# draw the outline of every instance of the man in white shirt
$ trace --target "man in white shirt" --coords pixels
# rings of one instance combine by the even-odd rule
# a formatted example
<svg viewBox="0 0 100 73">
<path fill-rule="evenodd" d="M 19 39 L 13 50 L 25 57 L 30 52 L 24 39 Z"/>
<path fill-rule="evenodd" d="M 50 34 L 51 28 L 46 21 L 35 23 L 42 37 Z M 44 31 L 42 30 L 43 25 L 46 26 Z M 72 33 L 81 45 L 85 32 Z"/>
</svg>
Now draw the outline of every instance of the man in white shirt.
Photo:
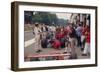
<svg viewBox="0 0 100 73">
<path fill-rule="evenodd" d="M 39 23 L 35 24 L 34 30 L 35 38 L 35 42 L 36 40 L 35 45 L 35 49 L 37 53 L 40 52 L 41 52 L 41 48 L 39 47 L 40 45 L 39 46 L 40 42 L 40 37 L 41 29 L 39 28 L 39 24 L 37 24 Z"/>
</svg>

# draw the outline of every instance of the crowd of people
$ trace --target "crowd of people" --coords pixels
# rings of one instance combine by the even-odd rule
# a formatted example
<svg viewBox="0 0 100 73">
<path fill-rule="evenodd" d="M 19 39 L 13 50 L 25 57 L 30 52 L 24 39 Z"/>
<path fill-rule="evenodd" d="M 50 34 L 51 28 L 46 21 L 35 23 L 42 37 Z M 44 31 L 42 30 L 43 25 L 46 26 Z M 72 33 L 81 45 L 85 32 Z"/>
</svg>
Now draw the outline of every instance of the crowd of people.
<svg viewBox="0 0 100 73">
<path fill-rule="evenodd" d="M 90 26 L 82 23 L 80 22 L 79 21 L 76 25 L 72 23 L 68 23 L 67 25 L 63 26 L 49 26 L 45 24 L 35 23 L 34 27 L 33 28 L 33 34 L 36 36 L 34 37 L 36 42 L 35 44 L 36 48 L 35 49 L 37 53 L 42 52 L 42 49 L 47 48 L 61 50 L 61 49 L 65 49 L 65 52 L 64 53 L 70 52 L 71 54 L 71 58 L 76 58 L 77 56 L 76 52 L 76 48 L 80 48 L 80 49 L 82 52 L 82 56 L 85 56 L 90 55 Z"/>
</svg>

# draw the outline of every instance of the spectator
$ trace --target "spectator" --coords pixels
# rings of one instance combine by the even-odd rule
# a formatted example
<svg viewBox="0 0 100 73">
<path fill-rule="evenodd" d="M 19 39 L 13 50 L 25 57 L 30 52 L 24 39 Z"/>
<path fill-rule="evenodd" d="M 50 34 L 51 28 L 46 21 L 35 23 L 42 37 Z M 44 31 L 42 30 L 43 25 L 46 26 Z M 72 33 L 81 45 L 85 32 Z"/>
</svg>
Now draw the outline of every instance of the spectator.
<svg viewBox="0 0 100 73">
<path fill-rule="evenodd" d="M 86 40 L 84 50 L 82 55 L 85 56 L 87 56 L 89 54 L 90 56 L 90 28 L 88 26 L 88 30 L 87 28 L 85 35 Z"/>
<path fill-rule="evenodd" d="M 77 39 L 78 42 L 77 46 L 81 47 L 81 38 L 82 32 L 82 28 L 81 24 L 79 24 L 76 29 Z"/>
</svg>

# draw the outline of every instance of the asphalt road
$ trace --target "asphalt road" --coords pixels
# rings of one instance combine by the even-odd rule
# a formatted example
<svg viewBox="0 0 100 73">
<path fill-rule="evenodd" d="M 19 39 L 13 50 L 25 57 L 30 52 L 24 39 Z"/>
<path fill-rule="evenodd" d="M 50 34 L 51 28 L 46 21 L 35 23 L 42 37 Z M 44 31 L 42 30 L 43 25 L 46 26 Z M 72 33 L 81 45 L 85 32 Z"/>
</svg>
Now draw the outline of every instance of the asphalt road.
<svg viewBox="0 0 100 73">
<path fill-rule="evenodd" d="M 34 36 L 33 31 L 25 31 L 24 34 L 24 41 L 27 41 L 33 38 L 34 38 Z"/>
</svg>

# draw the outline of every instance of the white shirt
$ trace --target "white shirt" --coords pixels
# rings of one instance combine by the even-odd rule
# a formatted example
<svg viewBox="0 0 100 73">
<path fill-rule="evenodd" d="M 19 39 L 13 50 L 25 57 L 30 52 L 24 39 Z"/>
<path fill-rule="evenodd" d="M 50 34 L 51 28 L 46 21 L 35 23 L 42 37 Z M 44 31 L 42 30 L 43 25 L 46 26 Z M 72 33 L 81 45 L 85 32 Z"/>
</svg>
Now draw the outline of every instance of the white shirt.
<svg viewBox="0 0 100 73">
<path fill-rule="evenodd" d="M 37 27 L 35 27 L 34 30 L 35 35 L 37 35 L 42 31 Z"/>
</svg>

